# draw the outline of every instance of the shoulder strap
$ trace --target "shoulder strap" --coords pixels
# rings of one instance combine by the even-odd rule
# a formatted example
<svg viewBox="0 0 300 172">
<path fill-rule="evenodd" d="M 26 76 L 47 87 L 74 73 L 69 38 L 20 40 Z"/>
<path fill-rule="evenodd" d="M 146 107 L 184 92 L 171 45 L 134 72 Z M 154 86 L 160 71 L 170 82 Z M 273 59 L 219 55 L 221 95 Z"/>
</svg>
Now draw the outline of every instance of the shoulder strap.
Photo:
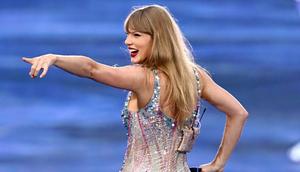
<svg viewBox="0 0 300 172">
<path fill-rule="evenodd" d="M 200 78 L 199 74 L 195 66 L 193 69 L 195 75 L 197 86 L 198 99 L 199 98 L 200 98 L 201 93 Z"/>
<path fill-rule="evenodd" d="M 128 91 L 126 100 L 124 106 L 125 109 L 128 109 L 128 104 L 131 97 L 132 93 L 131 91 Z"/>
<path fill-rule="evenodd" d="M 153 68 L 154 80 L 154 85 L 153 96 L 151 101 L 155 101 L 153 102 L 154 104 L 157 108 L 159 107 L 160 97 L 160 79 L 158 74 L 158 70 L 155 68 L 154 70 Z"/>
<path fill-rule="evenodd" d="M 206 107 L 204 107 L 204 109 L 202 113 L 200 115 L 200 109 L 202 105 L 201 106 L 200 100 L 201 93 L 200 78 L 199 73 L 196 67 L 194 67 L 193 70 L 195 75 L 197 86 L 198 100 L 196 108 L 193 114 L 193 120 L 192 125 L 195 125 L 196 124 L 197 127 L 199 127 L 199 125 L 204 114 L 206 110 Z M 197 118 L 198 118 L 197 122 L 195 123 L 196 117 Z"/>
</svg>

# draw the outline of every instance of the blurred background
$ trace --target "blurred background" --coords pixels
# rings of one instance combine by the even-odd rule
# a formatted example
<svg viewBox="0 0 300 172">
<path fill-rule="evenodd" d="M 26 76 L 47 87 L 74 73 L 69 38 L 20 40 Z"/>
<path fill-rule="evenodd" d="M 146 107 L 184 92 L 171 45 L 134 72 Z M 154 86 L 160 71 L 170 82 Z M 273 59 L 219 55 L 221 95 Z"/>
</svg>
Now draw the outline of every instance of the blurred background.
<svg viewBox="0 0 300 172">
<path fill-rule="evenodd" d="M 178 21 L 182 30 L 192 45 L 197 62 L 210 71 L 214 80 L 240 100 L 250 114 L 241 138 L 225 169 L 226 172 L 270 172 L 281 171 L 293 172 L 300 171 L 299 155 L 291 152 L 293 146 L 300 141 L 300 49 L 300 24 L 299 1 L 293 0 L 231 0 L 223 1 L 211 0 L 171 1 L 132 1 L 112 0 L 108 1 L 92 0 L 30 0 L 24 1 L 20 0 L 2 1 L 0 3 L 0 148 L 0 172 L 95 172 L 118 171 L 121 167 L 127 142 L 126 132 L 120 117 L 127 91 L 113 88 L 92 81 L 71 75 L 53 66 L 44 79 L 31 79 L 28 74 L 31 66 L 21 61 L 21 57 L 33 57 L 48 53 L 75 55 L 85 55 L 105 64 L 121 66 L 131 64 L 124 45 L 125 35 L 123 29 L 123 22 L 133 6 L 157 3 L 168 7 Z M 220 144 L 226 116 L 205 102 L 208 108 L 202 121 L 202 131 L 193 150 L 188 156 L 189 166 L 197 166 L 212 160 Z"/>
</svg>

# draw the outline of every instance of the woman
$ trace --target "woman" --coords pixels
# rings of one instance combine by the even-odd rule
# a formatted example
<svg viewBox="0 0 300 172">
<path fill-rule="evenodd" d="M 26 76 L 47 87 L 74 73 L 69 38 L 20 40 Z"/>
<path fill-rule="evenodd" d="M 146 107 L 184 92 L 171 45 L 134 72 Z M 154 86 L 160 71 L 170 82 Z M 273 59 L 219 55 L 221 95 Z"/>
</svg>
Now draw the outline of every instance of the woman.
<svg viewBox="0 0 300 172">
<path fill-rule="evenodd" d="M 23 58 L 24 61 L 31 64 L 30 76 L 34 78 L 38 76 L 39 70 L 44 69 L 39 78 L 45 77 L 49 67 L 53 65 L 80 77 L 85 77 L 110 86 L 130 90 L 122 115 L 123 121 L 128 133 L 128 144 L 121 171 L 190 171 L 185 154 L 190 151 L 196 137 L 199 133 L 199 99 L 204 99 L 226 114 L 226 125 L 222 141 L 215 158 L 209 163 L 200 166 L 203 172 L 220 172 L 224 170 L 225 165 L 239 138 L 248 114 L 241 104 L 229 93 L 214 82 L 204 69 L 194 63 L 193 57 L 186 41 L 174 19 L 165 7 L 157 5 L 138 7 L 132 11 L 125 21 L 124 26 L 127 36 L 125 42 L 130 53 L 132 65 L 121 67 L 115 67 L 104 65 L 84 56 L 69 56 L 49 54 L 33 58 Z"/>
</svg>

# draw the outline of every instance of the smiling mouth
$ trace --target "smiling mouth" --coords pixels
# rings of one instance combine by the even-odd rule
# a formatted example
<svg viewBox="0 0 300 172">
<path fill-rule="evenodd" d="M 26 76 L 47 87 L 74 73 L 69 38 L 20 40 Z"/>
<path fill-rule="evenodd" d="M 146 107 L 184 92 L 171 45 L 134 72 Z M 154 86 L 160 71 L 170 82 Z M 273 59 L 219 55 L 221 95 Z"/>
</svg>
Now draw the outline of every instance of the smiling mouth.
<svg viewBox="0 0 300 172">
<path fill-rule="evenodd" d="M 134 57 L 138 54 L 139 50 L 133 49 L 128 50 L 130 51 L 131 58 L 132 57 Z"/>
</svg>

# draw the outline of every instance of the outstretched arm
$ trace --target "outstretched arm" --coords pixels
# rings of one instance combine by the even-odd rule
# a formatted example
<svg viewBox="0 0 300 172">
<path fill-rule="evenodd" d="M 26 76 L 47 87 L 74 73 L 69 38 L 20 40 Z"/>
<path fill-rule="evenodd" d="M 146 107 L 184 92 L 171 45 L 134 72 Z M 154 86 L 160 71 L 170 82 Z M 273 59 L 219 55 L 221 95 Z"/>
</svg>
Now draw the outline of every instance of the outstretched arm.
<svg viewBox="0 0 300 172">
<path fill-rule="evenodd" d="M 144 71 L 145 69 L 138 65 L 133 65 L 121 67 L 114 67 L 99 63 L 88 57 L 84 56 L 66 55 L 48 54 L 32 58 L 27 58 L 23 57 L 22 60 L 32 65 L 29 75 L 33 78 L 37 77 L 41 69 L 44 69 L 39 78 L 42 78 L 46 75 L 50 66 L 53 65 L 66 71 L 77 76 L 82 77 L 89 78 L 107 85 L 119 88 L 136 91 L 143 85 L 144 78 Z"/>
<path fill-rule="evenodd" d="M 245 122 L 248 116 L 248 112 L 245 109 L 239 102 L 239 101 L 228 92 L 224 89 L 215 83 L 211 78 L 205 71 L 199 70 L 203 83 L 202 94 L 202 98 L 203 98 L 213 105 L 219 110 L 226 114 L 226 122 L 222 140 L 220 146 L 216 155 L 214 159 L 211 163 L 203 165 L 202 168 L 204 172 L 208 171 L 217 172 L 222 172 L 229 157 L 237 143 L 239 139 Z"/>
</svg>

